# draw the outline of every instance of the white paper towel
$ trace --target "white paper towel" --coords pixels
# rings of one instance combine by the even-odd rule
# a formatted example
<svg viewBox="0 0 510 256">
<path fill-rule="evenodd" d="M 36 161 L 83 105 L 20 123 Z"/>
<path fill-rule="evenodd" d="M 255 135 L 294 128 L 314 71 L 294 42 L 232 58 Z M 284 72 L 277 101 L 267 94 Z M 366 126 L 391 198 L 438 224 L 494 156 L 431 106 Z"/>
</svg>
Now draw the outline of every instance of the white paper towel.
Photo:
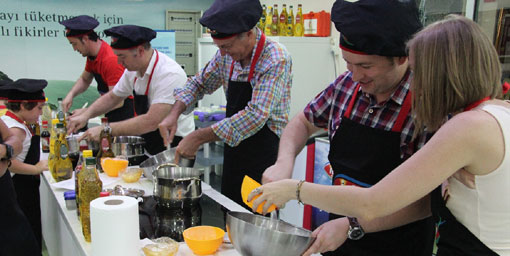
<svg viewBox="0 0 510 256">
<path fill-rule="evenodd" d="M 92 256 L 139 256 L 139 224 L 138 201 L 132 197 L 122 196 L 110 196 L 106 197 L 101 197 L 94 200 L 90 203 L 91 241 Z"/>
</svg>

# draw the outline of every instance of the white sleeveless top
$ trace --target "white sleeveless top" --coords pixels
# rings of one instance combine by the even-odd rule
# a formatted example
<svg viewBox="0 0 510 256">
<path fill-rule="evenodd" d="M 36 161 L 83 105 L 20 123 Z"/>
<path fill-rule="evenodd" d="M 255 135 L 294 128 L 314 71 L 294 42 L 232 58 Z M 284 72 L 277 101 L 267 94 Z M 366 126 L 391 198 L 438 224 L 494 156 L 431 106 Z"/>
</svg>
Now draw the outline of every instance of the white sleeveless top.
<svg viewBox="0 0 510 256">
<path fill-rule="evenodd" d="M 30 147 L 32 135 L 30 131 L 26 125 L 18 122 L 18 121 L 8 116 L 4 115 L 0 117 L 9 129 L 14 127 L 19 128 L 25 131 L 26 136 L 23 142 L 23 148 L 21 153 L 16 156 L 16 159 L 22 162 L 24 162 L 25 159 Z M 15 174 L 11 173 L 11 177 Z"/>
<path fill-rule="evenodd" d="M 494 105 L 486 105 L 481 108 L 492 115 L 498 122 L 504 137 L 505 154 L 501 165 L 494 171 L 486 175 L 475 175 L 475 179 L 476 189 L 470 189 L 454 178 L 449 177 L 449 197 L 447 206 L 460 223 L 461 223 L 482 242 L 491 249 L 500 255 L 510 255 L 510 109 L 502 106 Z"/>
</svg>

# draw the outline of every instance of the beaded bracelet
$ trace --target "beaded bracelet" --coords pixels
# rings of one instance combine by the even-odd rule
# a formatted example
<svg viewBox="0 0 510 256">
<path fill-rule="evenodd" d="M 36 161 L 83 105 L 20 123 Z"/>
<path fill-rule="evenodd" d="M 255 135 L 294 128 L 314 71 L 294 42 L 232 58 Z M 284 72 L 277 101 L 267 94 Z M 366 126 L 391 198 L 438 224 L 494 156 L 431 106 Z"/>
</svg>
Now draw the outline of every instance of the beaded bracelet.
<svg viewBox="0 0 510 256">
<path fill-rule="evenodd" d="M 296 193 L 296 197 L 298 201 L 298 203 L 300 203 L 301 205 L 305 205 L 304 204 L 301 200 L 300 195 L 300 191 L 302 186 L 305 181 L 306 180 L 301 180 L 297 185 Z"/>
</svg>

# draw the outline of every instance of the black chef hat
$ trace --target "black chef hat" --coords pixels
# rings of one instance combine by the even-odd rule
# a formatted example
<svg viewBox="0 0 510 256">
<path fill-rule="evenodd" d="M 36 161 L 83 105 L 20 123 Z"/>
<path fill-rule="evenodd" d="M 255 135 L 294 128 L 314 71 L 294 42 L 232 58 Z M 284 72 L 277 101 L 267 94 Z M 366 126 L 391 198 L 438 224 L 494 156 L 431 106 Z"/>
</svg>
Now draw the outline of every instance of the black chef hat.
<svg viewBox="0 0 510 256">
<path fill-rule="evenodd" d="M 0 96 L 0 100 L 7 100 L 8 98 L 8 90 L 3 90 L 1 87 L 6 86 L 12 83 L 12 80 L 8 79 L 10 80 L 4 79 L 6 80 L 0 79 Z"/>
<path fill-rule="evenodd" d="M 43 90 L 47 85 L 47 80 L 27 79 L 19 79 L 13 82 L 6 82 L 8 83 L 0 86 L 1 95 L 5 95 L 4 99 L 6 99 L 10 102 L 20 102 L 24 101 L 33 102 L 45 102 L 45 95 Z"/>
<path fill-rule="evenodd" d="M 94 18 L 90 16 L 85 15 L 81 15 L 59 22 L 59 23 L 65 26 L 66 30 L 66 37 L 77 37 L 85 35 L 91 33 L 99 24 L 99 22 Z"/>
<path fill-rule="evenodd" d="M 420 21 L 416 2 L 413 0 L 362 0 L 355 1 L 351 0 L 337 0 L 332 7 L 331 18 L 340 34 L 340 47 L 345 50 L 360 54 L 400 57 L 401 56 L 407 56 L 405 43 L 423 27 Z"/>
<path fill-rule="evenodd" d="M 205 27 L 209 28 L 211 31 L 211 36 L 216 39 L 225 39 L 233 36 L 239 33 L 245 32 L 255 27 L 262 14 L 262 8 L 259 0 L 215 0 L 211 7 L 205 11 L 199 22 Z"/>
<path fill-rule="evenodd" d="M 104 30 L 105 34 L 112 37 L 111 47 L 117 49 L 126 49 L 133 48 L 142 44 L 146 42 L 149 42 L 156 37 L 156 32 L 149 28 L 133 25 L 121 25 Z"/>
</svg>

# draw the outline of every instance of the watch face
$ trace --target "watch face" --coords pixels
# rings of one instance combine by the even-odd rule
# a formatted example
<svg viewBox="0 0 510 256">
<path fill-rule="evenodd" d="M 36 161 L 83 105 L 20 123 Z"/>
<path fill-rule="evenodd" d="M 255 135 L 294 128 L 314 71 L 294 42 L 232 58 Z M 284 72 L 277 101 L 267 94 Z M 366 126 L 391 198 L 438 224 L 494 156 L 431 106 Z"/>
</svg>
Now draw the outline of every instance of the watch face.
<svg viewBox="0 0 510 256">
<path fill-rule="evenodd" d="M 364 234 L 363 230 L 359 227 L 354 227 L 349 230 L 349 232 L 348 237 L 353 240 L 358 240 L 364 236 Z"/>
</svg>

